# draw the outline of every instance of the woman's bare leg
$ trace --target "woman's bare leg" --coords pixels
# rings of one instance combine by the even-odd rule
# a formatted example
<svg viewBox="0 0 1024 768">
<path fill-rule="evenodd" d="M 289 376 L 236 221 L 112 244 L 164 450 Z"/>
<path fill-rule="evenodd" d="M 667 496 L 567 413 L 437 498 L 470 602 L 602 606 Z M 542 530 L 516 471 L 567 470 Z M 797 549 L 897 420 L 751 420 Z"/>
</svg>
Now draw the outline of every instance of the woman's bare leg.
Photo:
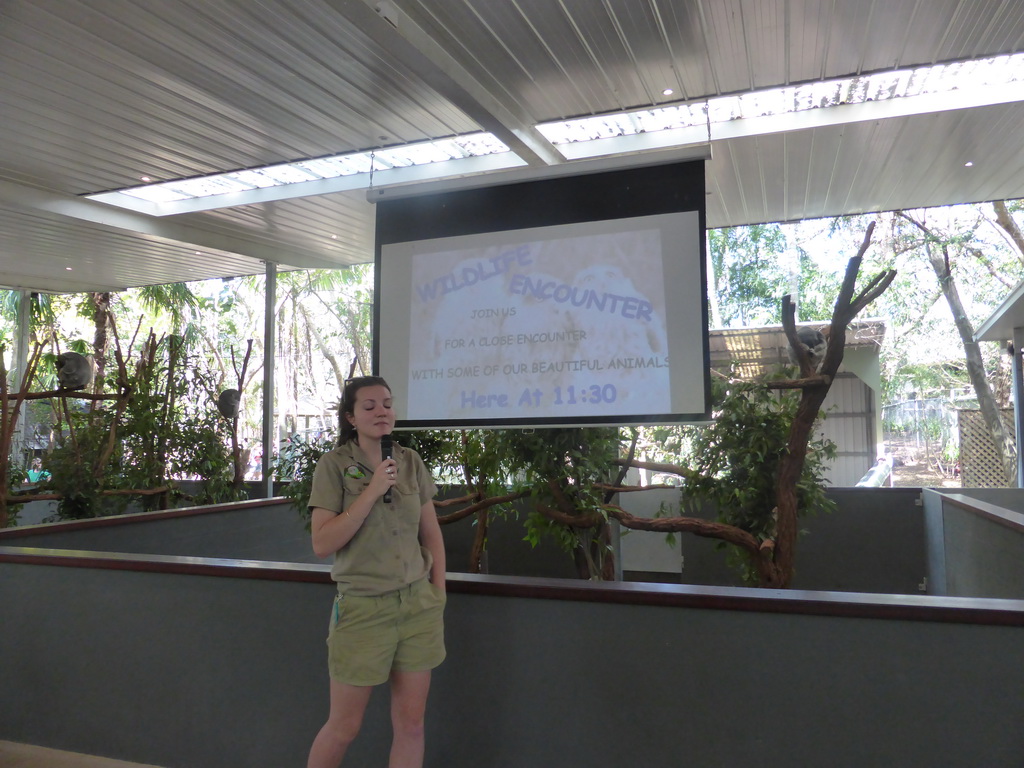
<svg viewBox="0 0 1024 768">
<path fill-rule="evenodd" d="M 407 672 L 393 671 L 391 677 L 391 711 L 393 738 L 389 768 L 421 768 L 423 764 L 425 743 L 424 718 L 431 677 L 430 669 L 425 671 Z"/>
<path fill-rule="evenodd" d="M 336 682 L 332 680 L 330 684 L 330 713 L 327 721 L 318 733 L 311 748 L 306 768 L 337 768 L 351 743 L 359 732 L 367 704 L 374 688 L 366 686 L 355 686 Z"/>
</svg>

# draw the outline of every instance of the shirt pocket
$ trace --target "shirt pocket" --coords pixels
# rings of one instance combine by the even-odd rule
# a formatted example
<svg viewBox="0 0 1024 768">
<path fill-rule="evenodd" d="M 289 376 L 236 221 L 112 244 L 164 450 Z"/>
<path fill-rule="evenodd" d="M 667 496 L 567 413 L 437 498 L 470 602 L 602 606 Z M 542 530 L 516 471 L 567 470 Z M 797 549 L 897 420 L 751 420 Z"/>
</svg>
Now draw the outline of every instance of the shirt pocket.
<svg viewBox="0 0 1024 768">
<path fill-rule="evenodd" d="M 395 486 L 398 492 L 404 497 L 412 497 L 418 499 L 419 491 L 419 487 L 415 477 L 411 478 L 403 477 L 400 475 Z"/>
<path fill-rule="evenodd" d="M 344 497 L 342 505 L 342 512 L 358 498 L 360 494 L 364 491 L 369 484 L 369 477 L 359 478 L 355 478 L 344 476 L 342 485 Z"/>
</svg>

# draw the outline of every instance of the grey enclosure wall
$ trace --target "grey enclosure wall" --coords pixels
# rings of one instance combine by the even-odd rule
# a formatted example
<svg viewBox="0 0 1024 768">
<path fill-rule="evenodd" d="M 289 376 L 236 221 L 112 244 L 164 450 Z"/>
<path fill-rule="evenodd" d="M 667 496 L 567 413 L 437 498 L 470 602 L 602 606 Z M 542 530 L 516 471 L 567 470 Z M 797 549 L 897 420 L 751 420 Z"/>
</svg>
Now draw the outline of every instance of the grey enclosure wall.
<svg viewBox="0 0 1024 768">
<path fill-rule="evenodd" d="M 555 599 L 558 589 L 484 577 L 453 576 L 447 616 L 449 659 L 436 673 L 430 710 L 427 765 L 448 768 L 595 768 L 759 765 L 769 768 L 799 765 L 928 767 L 947 765 L 1018 766 L 1024 747 L 1024 664 L 1020 663 L 1024 631 L 1019 627 L 775 613 L 776 603 L 765 597 L 765 611 L 751 611 L 749 590 L 708 591 L 705 607 L 643 604 L 698 588 L 651 586 L 646 594 L 620 584 L 619 603 Z M 0 635 L 0 739 L 42 744 L 177 768 L 278 768 L 302 765 L 310 741 L 328 709 L 323 644 L 333 587 L 316 567 L 307 573 L 313 582 L 170 573 L 0 562 L 0 602 L 4 607 L 4 628 Z M 389 742 L 385 693 L 378 690 L 350 764 L 383 765 Z M 508 596 L 512 587 L 530 591 L 535 597 Z"/>
<path fill-rule="evenodd" d="M 944 494 L 927 490 L 924 495 L 927 520 L 927 540 L 930 583 L 932 594 L 1024 600 L 1024 516 L 1021 512 L 1021 491 L 1007 493 L 1005 489 L 987 489 L 981 492 Z"/>
<path fill-rule="evenodd" d="M 802 520 L 807 532 L 798 542 L 796 589 L 918 594 L 927 572 L 924 521 L 919 489 L 831 489 L 828 494 L 837 504 L 836 512 Z M 153 554 L 250 559 L 300 563 L 321 563 L 312 553 L 307 531 L 296 509 L 285 502 L 250 502 L 239 509 L 227 504 L 224 509 L 191 516 L 129 520 L 123 525 L 88 526 L 75 530 L 41 528 L 23 542 L 32 546 Z M 681 534 L 670 547 L 661 533 L 631 532 L 622 536 L 621 565 L 628 580 L 711 585 L 742 586 L 741 577 L 726 564 L 725 552 L 716 548 L 715 541 Z M 524 540 L 525 507 L 516 518 L 491 517 L 486 561 L 490 574 L 570 578 L 578 577 L 571 557 L 548 536 L 535 547 Z M 466 572 L 475 529 L 472 518 L 443 526 L 449 571 Z M 661 503 L 678 503 L 677 491 L 652 491 L 622 495 L 618 502 L 633 515 L 653 517 Z"/>
<path fill-rule="evenodd" d="M 166 515 L 159 513 L 106 519 L 78 527 L 44 526 L 30 530 L 11 530 L 0 536 L 0 541 L 12 534 L 18 537 L 9 542 L 26 546 L 94 551 L 312 563 L 322 562 L 312 552 L 309 535 L 294 507 L 283 501 L 258 501 L 207 507 L 199 514 Z"/>
<path fill-rule="evenodd" d="M 805 531 L 797 543 L 796 570 L 793 586 L 800 589 L 905 594 L 919 594 L 927 572 L 924 516 L 920 501 L 921 489 L 831 488 L 827 496 L 837 504 L 834 512 L 800 519 L 800 528 Z M 630 532 L 622 537 L 622 565 L 627 577 L 689 584 L 742 586 L 740 574 L 727 564 L 725 553 L 714 540 L 684 534 L 676 536 L 676 543 L 670 548 L 663 535 L 642 532 Z M 620 504 L 636 516 L 654 517 L 662 504 L 673 505 L 668 514 L 678 514 L 679 493 L 673 489 L 621 495 Z"/>
</svg>

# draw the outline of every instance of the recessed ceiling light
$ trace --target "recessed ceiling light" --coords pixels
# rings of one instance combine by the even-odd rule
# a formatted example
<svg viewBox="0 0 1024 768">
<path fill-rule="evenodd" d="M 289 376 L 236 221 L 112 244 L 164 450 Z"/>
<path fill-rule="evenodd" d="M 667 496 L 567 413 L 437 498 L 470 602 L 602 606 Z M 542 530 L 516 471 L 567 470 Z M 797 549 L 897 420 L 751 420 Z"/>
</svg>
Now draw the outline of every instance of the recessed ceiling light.
<svg viewBox="0 0 1024 768">
<path fill-rule="evenodd" d="M 66 271 L 73 271 L 72 267 L 65 267 Z"/>
<path fill-rule="evenodd" d="M 964 167 L 973 167 L 973 162 L 971 161 L 967 161 L 964 165 Z"/>
<path fill-rule="evenodd" d="M 338 236 L 336 234 L 332 234 L 331 237 L 333 239 L 337 239 Z"/>
<path fill-rule="evenodd" d="M 674 93 L 673 89 L 669 88 L 667 88 L 662 91 L 662 95 L 665 96 L 669 96 L 673 94 Z"/>
<path fill-rule="evenodd" d="M 144 182 L 149 182 L 151 181 L 151 177 L 146 176 L 142 176 L 141 178 L 140 176 L 140 180 Z"/>
</svg>

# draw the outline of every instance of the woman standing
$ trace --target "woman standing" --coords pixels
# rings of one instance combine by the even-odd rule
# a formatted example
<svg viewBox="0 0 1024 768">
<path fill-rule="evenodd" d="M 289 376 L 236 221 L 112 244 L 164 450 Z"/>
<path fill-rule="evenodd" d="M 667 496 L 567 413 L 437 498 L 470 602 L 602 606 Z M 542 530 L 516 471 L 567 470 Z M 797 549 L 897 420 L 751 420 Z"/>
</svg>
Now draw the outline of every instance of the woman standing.
<svg viewBox="0 0 1024 768">
<path fill-rule="evenodd" d="M 424 716 L 432 669 L 444 661 L 443 614 L 445 599 L 445 560 L 442 536 L 432 501 L 437 489 L 417 452 L 395 445 L 393 458 L 382 456 L 381 438 L 391 434 L 395 420 L 390 388 L 382 378 L 369 376 L 350 380 L 345 386 L 339 411 L 340 433 L 338 446 L 320 459 L 314 475 L 310 500 L 313 550 L 320 557 L 333 556 L 332 576 L 338 587 L 329 630 L 330 714 L 313 743 L 306 768 L 336 768 L 359 730 L 373 687 L 390 680 L 393 739 L 388 768 L 420 768 L 424 753 Z"/>
</svg>

